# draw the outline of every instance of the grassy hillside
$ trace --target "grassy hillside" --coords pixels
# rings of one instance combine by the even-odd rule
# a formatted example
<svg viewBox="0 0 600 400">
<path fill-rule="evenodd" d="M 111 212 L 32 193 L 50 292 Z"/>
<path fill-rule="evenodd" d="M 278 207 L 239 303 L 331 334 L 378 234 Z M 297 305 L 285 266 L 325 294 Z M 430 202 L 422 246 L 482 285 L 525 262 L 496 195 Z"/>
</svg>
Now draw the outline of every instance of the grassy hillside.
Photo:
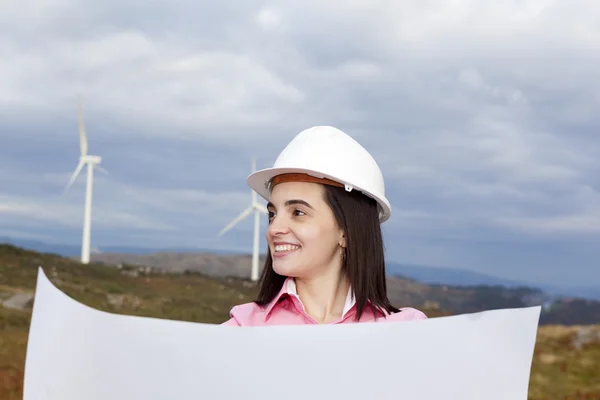
<svg viewBox="0 0 600 400">
<path fill-rule="evenodd" d="M 232 306 L 252 299 L 256 289 L 250 284 L 240 280 L 211 278 L 195 274 L 169 274 L 146 272 L 142 266 L 124 267 L 93 265 L 83 266 L 74 261 L 53 255 L 36 253 L 0 244 L 0 303 L 6 306 L 0 306 L 0 399 L 21 399 L 23 371 L 27 334 L 31 312 L 26 303 L 24 309 L 6 307 L 7 301 L 17 293 L 33 293 L 38 266 L 42 266 L 52 282 L 62 290 L 80 302 L 101 310 L 117 313 L 201 322 L 218 323 L 225 321 Z M 573 327 L 547 326 L 540 328 L 532 372 L 530 395 L 530 400 L 551 399 L 600 399 L 600 332 L 600 325 L 593 327 Z M 395 301 L 399 305 L 411 305 L 423 308 L 430 317 L 448 314 L 441 309 L 428 309 L 422 304 L 401 304 Z M 403 291 L 410 292 L 412 283 L 394 280 L 396 286 L 402 284 Z M 574 397 L 578 392 L 583 397 Z"/>
</svg>

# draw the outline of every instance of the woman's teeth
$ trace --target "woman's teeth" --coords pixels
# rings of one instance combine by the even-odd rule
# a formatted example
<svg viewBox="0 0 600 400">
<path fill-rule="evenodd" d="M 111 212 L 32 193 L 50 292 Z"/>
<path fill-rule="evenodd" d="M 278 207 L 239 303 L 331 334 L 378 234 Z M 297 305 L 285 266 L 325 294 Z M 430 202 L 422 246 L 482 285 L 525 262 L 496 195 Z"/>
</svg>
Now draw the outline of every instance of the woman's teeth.
<svg viewBox="0 0 600 400">
<path fill-rule="evenodd" d="M 301 246 L 286 244 L 288 245 L 279 245 L 275 246 L 275 252 L 281 252 L 292 251 L 296 250 Z"/>
</svg>

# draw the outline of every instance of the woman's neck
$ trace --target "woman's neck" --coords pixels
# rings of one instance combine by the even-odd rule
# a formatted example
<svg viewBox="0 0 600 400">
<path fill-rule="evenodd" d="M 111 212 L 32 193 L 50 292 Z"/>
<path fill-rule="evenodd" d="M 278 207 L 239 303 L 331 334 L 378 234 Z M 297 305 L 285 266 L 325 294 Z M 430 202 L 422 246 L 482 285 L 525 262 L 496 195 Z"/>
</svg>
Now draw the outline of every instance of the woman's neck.
<svg viewBox="0 0 600 400">
<path fill-rule="evenodd" d="M 296 278 L 295 281 L 298 295 L 300 298 L 308 315 L 320 323 L 327 323 L 335 321 L 341 318 L 350 284 L 345 275 L 340 272 L 333 276 L 320 276 L 309 279 Z"/>
</svg>

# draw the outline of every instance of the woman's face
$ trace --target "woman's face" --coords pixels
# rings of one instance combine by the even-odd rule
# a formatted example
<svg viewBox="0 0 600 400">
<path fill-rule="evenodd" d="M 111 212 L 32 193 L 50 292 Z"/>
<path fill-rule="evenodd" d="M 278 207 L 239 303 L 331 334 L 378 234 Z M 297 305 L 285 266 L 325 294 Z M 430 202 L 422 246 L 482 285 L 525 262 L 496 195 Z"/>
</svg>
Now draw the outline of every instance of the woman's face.
<svg viewBox="0 0 600 400">
<path fill-rule="evenodd" d="M 267 207 L 269 212 L 269 225 L 266 236 L 273 262 L 273 268 L 279 275 L 301 278 L 309 278 L 330 273 L 341 268 L 341 250 L 340 246 L 344 244 L 343 232 L 337 226 L 334 215 L 324 199 L 322 186 L 316 183 L 300 182 L 287 182 L 276 185 L 272 190 L 269 203 Z"/>
</svg>

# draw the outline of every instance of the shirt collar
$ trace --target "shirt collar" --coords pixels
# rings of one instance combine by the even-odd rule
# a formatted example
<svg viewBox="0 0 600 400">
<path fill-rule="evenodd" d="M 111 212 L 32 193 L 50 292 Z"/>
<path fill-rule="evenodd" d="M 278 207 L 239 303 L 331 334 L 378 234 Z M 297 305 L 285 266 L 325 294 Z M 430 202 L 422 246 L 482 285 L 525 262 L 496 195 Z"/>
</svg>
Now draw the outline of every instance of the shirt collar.
<svg viewBox="0 0 600 400">
<path fill-rule="evenodd" d="M 297 292 L 296 282 L 293 277 L 288 277 L 284 282 L 280 291 L 267 307 L 265 315 L 265 320 L 269 316 L 274 307 L 276 306 L 283 296 L 293 296 L 297 299 L 300 304 L 302 304 Z M 342 314 L 343 319 L 352 308 L 356 302 L 351 288 L 349 288 L 346 298 Z"/>
</svg>

